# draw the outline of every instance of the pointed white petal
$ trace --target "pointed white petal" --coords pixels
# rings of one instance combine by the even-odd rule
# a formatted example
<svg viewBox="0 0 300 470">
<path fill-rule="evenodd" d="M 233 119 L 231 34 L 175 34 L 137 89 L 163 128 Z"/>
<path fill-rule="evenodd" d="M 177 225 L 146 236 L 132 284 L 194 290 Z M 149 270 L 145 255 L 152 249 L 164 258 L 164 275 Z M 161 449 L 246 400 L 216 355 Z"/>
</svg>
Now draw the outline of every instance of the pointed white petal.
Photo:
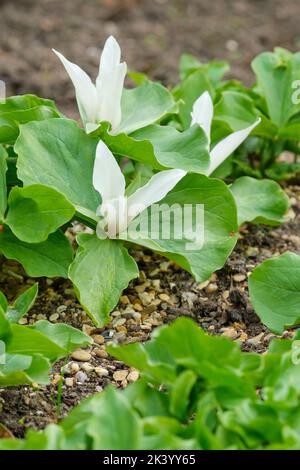
<svg viewBox="0 0 300 470">
<path fill-rule="evenodd" d="M 217 144 L 210 153 L 210 157 L 211 161 L 210 166 L 207 172 L 208 175 L 212 174 L 218 166 L 219 166 L 223 163 L 225 159 L 231 155 L 248 136 L 255 127 L 260 123 L 261 119 L 260 118 L 250 126 L 241 130 L 235 132 L 231 134 Z"/>
<path fill-rule="evenodd" d="M 99 69 L 99 75 L 100 75 L 102 71 L 107 72 L 111 71 L 114 67 L 120 63 L 121 55 L 121 50 L 119 45 L 115 38 L 111 35 L 106 41 L 101 55 Z"/>
<path fill-rule="evenodd" d="M 100 194 L 103 202 L 104 202 L 124 196 L 125 190 L 125 179 L 118 164 L 113 155 L 103 141 L 100 141 L 97 146 L 93 175 L 93 183 L 94 187 Z"/>
<path fill-rule="evenodd" d="M 87 122 L 95 122 L 97 109 L 97 93 L 95 85 L 92 82 L 89 76 L 77 65 L 69 61 L 59 52 L 53 49 L 53 51 L 61 61 L 65 68 L 69 76 L 72 81 L 75 88 L 78 105 L 81 117 L 84 124 Z"/>
<path fill-rule="evenodd" d="M 210 141 L 210 134 L 211 124 L 213 117 L 213 105 L 212 100 L 209 93 L 206 91 L 194 102 L 193 109 L 191 114 L 192 118 L 191 125 L 197 124 L 202 127 L 209 141 Z"/>
<path fill-rule="evenodd" d="M 160 172 L 154 175 L 147 184 L 140 188 L 128 198 L 128 206 L 129 222 L 148 207 L 164 198 L 186 174 L 185 171 L 178 169 L 173 169 Z"/>
<path fill-rule="evenodd" d="M 121 100 L 125 77 L 127 72 L 127 67 L 126 63 L 120 63 L 121 51 L 117 42 L 112 36 L 108 38 L 105 44 L 101 58 L 99 72 L 96 83 L 98 98 L 98 112 L 97 117 L 98 121 L 109 121 L 112 127 L 112 131 L 117 128 L 121 121 Z"/>
</svg>

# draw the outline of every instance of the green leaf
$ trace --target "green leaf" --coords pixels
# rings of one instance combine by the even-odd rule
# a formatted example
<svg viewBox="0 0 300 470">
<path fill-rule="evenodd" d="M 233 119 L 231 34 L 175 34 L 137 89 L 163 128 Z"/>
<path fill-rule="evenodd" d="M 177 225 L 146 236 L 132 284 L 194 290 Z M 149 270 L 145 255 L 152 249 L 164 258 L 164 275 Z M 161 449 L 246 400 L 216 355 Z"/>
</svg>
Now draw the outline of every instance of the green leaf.
<svg viewBox="0 0 300 470">
<path fill-rule="evenodd" d="M 221 268 L 234 247 L 237 239 L 237 219 L 236 206 L 231 192 L 222 181 L 201 175 L 186 175 L 176 186 L 159 204 L 151 215 L 157 223 L 157 230 L 149 229 L 149 219 L 152 224 L 148 209 L 141 213 L 129 226 L 126 239 L 162 253 L 165 256 L 175 261 L 185 269 L 191 272 L 199 282 L 206 280 L 216 270 Z M 182 215 L 183 213 L 186 230 L 180 230 L 177 237 L 174 233 L 174 219 L 177 223 L 176 228 L 181 229 Z M 159 220 L 155 216 L 160 210 L 161 216 Z M 196 207 L 199 209 L 196 217 Z M 180 212 L 177 217 L 176 211 Z"/>
<path fill-rule="evenodd" d="M 251 301 L 257 314 L 265 325 L 273 332 L 280 334 L 286 329 L 300 323 L 300 256 L 289 252 L 286 253 L 276 258 L 270 259 L 265 261 L 255 269 L 249 278 L 249 289 Z"/>
<path fill-rule="evenodd" d="M 270 167 L 266 169 L 266 174 L 268 177 L 277 181 L 287 180 L 291 178 L 296 177 L 300 172 L 300 163 L 275 162 L 275 163 L 270 166 Z"/>
<path fill-rule="evenodd" d="M 73 410 L 67 418 L 61 424 L 66 436 L 66 448 L 73 449 L 86 449 L 86 442 L 89 442 L 89 448 L 95 450 L 117 450 L 119 449 L 128 450 L 140 448 L 140 441 L 142 434 L 142 422 L 138 419 L 138 415 L 132 407 L 124 394 L 120 394 L 114 387 L 110 386 L 104 392 L 84 401 L 80 406 Z"/>
<path fill-rule="evenodd" d="M 33 121 L 40 121 L 60 117 L 60 113 L 56 108 L 54 102 L 50 100 L 43 99 L 33 95 L 25 95 L 21 96 L 8 97 L 4 103 L 0 103 L 0 143 L 14 143 L 19 133 L 19 125 Z"/>
<path fill-rule="evenodd" d="M 115 136 L 108 134 L 105 130 L 101 132 L 101 137 L 115 155 L 123 156 L 150 166 L 156 170 L 162 170 L 168 168 L 179 168 L 193 172 L 203 172 L 208 168 L 209 164 L 208 142 L 204 132 L 199 126 L 194 126 L 184 132 L 180 132 L 170 126 L 151 125 L 135 132 L 129 136 L 122 134 Z"/>
<path fill-rule="evenodd" d="M 165 126 L 151 125 L 134 133 L 130 136 L 139 141 L 149 140 L 152 145 L 154 154 L 160 164 L 167 168 L 179 168 L 189 172 L 202 173 L 208 169 L 210 160 L 207 138 L 202 128 L 197 125 L 195 125 L 183 132 L 179 132 L 174 128 L 170 126 Z M 146 163 L 143 159 L 141 162 Z"/>
<path fill-rule="evenodd" d="M 3 313 L 6 313 L 8 307 L 8 303 L 5 295 L 0 291 L 0 307 L 3 311 Z"/>
<path fill-rule="evenodd" d="M 181 100 L 181 103 L 179 107 L 179 116 L 180 120 L 183 125 L 184 129 L 190 128 L 191 119 L 191 115 L 192 109 L 194 103 L 201 94 L 205 91 L 209 91 L 212 97 L 214 95 L 214 91 L 210 80 L 207 74 L 201 69 L 189 75 L 174 91 L 174 95 L 177 100 Z"/>
<path fill-rule="evenodd" d="M 246 222 L 263 223 L 263 224 L 276 225 L 284 222 L 284 218 L 289 206 L 289 200 L 286 194 L 276 182 L 267 179 L 259 180 L 246 176 L 237 179 L 230 188 L 234 196 L 238 211 L 238 218 L 239 226 Z"/>
<path fill-rule="evenodd" d="M 187 420 L 190 403 L 190 395 L 193 388 L 197 380 L 197 376 L 193 371 L 187 370 L 180 374 L 174 383 L 174 387 L 171 393 L 170 398 L 170 408 L 171 414 L 180 420 Z"/>
<path fill-rule="evenodd" d="M 257 56 L 252 63 L 252 67 L 257 77 L 258 85 L 259 89 L 265 98 L 269 115 L 274 123 L 279 127 L 283 127 L 294 114 L 300 111 L 300 104 L 294 104 L 292 97 L 294 91 L 293 82 L 299 78 L 300 74 L 300 53 L 290 54 L 281 54 L 279 50 L 275 50 L 275 53 L 265 52 Z"/>
<path fill-rule="evenodd" d="M 130 280 L 138 276 L 138 269 L 136 263 L 123 246 L 120 241 L 107 239 L 101 240 L 95 235 L 83 234 L 79 234 L 77 238 L 79 246 L 74 260 L 69 271 L 69 278 L 72 280 L 80 302 L 96 325 L 102 326 L 108 321 L 110 312 L 117 303 L 121 293 L 127 286 Z"/>
<path fill-rule="evenodd" d="M 230 69 L 228 62 L 212 61 L 206 64 L 201 64 L 201 62 L 191 54 L 183 54 L 180 58 L 180 66 L 179 64 L 180 78 L 181 80 L 185 80 L 190 74 L 200 70 L 207 73 L 213 85 L 217 86 L 226 72 Z"/>
<path fill-rule="evenodd" d="M 3 310 L 1 305 L 0 312 L 0 340 L 2 341 L 6 341 L 12 334 L 11 326 L 5 314 L 6 312 Z M 2 303 L 3 301 L 3 296 L 2 298 Z"/>
<path fill-rule="evenodd" d="M 218 120 L 222 120 L 229 124 L 233 131 L 237 131 L 247 127 L 254 123 L 257 118 L 257 112 L 255 108 L 254 104 L 250 97 L 242 93 L 234 91 L 224 91 L 222 94 L 220 99 L 217 103 L 214 110 L 214 118 Z"/>
<path fill-rule="evenodd" d="M 28 384 L 32 384 L 33 382 L 41 384 L 48 384 L 49 382 L 50 361 L 46 358 L 38 355 L 30 356 L 19 354 L 6 354 L 6 362 L 4 365 L 0 365 L 0 387 L 17 386 Z"/>
<path fill-rule="evenodd" d="M 21 263 L 29 276 L 36 277 L 67 277 L 68 269 L 73 259 L 73 251 L 69 241 L 60 230 L 50 235 L 47 241 L 37 244 L 28 244 L 17 239 L 7 227 L 0 234 L 0 251 L 6 258 L 15 260 Z"/>
<path fill-rule="evenodd" d="M 6 221 L 13 233 L 21 240 L 28 243 L 38 243 L 46 241 L 49 235 L 69 221 L 75 215 L 75 209 L 61 193 L 49 187 L 37 184 L 22 188 L 16 187 L 11 190 L 8 201 L 9 208 Z"/>
<path fill-rule="evenodd" d="M 31 327 L 26 327 L 22 325 L 15 324 L 11 324 L 11 328 L 12 334 L 6 342 L 6 351 L 10 354 L 21 354 L 27 356 L 31 356 L 35 354 L 39 354 L 47 358 L 52 361 L 55 361 L 64 356 L 66 352 L 60 345 L 53 341 L 43 334 Z"/>
<path fill-rule="evenodd" d="M 35 331 L 38 331 L 47 337 L 59 346 L 64 349 L 65 355 L 71 353 L 75 349 L 92 343 L 92 339 L 81 331 L 66 324 L 53 324 L 45 320 L 41 320 L 36 322 L 33 327 Z"/>
<path fill-rule="evenodd" d="M 5 215 L 7 204 L 7 191 L 6 183 L 7 161 L 7 156 L 6 152 L 2 146 L 0 144 L 0 222 L 3 222 Z"/>
<path fill-rule="evenodd" d="M 47 121 L 30 123 L 22 127 L 20 134 L 15 146 L 15 150 L 18 155 L 18 176 L 25 186 L 36 184 L 42 184 L 53 188 L 62 194 L 80 211 L 81 207 L 91 211 L 94 217 L 101 200 L 100 195 L 94 190 L 92 179 L 97 139 L 86 134 L 74 121 L 63 119 L 52 119 Z"/>
<path fill-rule="evenodd" d="M 30 310 L 34 303 L 36 299 L 38 292 L 38 283 L 36 283 L 28 289 L 17 298 L 13 305 L 8 307 L 6 318 L 12 323 L 16 323 Z"/>
<path fill-rule="evenodd" d="M 122 111 L 122 119 L 120 125 L 114 132 L 115 135 L 121 133 L 129 134 L 136 130 L 149 125 L 158 121 L 168 113 L 172 112 L 175 106 L 175 102 L 172 95 L 168 90 L 158 83 L 154 83 L 149 81 L 144 81 L 140 86 L 133 89 L 124 89 L 122 97 L 121 107 Z"/>
</svg>

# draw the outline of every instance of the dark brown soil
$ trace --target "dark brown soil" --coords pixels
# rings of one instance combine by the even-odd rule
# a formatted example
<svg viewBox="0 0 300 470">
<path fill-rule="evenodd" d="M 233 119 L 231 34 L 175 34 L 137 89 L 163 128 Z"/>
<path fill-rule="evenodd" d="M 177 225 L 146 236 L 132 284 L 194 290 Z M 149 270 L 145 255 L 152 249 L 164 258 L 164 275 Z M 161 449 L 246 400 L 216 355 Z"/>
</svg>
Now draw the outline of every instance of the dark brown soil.
<svg viewBox="0 0 300 470">
<path fill-rule="evenodd" d="M 108 34 L 114 34 L 122 45 L 123 55 L 131 68 L 144 72 L 167 83 L 176 83 L 179 55 L 184 52 L 194 53 L 202 62 L 213 58 L 228 59 L 233 65 L 231 75 L 250 83 L 253 78 L 248 65 L 257 52 L 279 45 L 296 51 L 300 43 L 298 24 L 300 9 L 299 0 L 242 0 L 238 1 L 220 0 L 209 2 L 202 0 L 152 0 L 85 0 L 0 0 L 0 78 L 6 81 L 8 94 L 33 93 L 56 99 L 61 109 L 76 118 L 76 110 L 72 87 L 62 68 L 50 49 L 54 47 L 95 75 L 97 70 L 99 50 Z M 262 260 L 289 250 L 300 253 L 300 188 L 291 186 L 287 191 L 291 197 L 292 206 L 289 222 L 277 228 L 250 225 L 243 229 L 237 247 L 223 269 L 214 275 L 207 283 L 197 284 L 189 274 L 161 257 L 145 251 L 133 253 L 140 267 L 140 278 L 129 285 L 114 313 L 112 323 L 102 330 L 95 331 L 76 299 L 69 281 L 41 279 L 39 298 L 27 318 L 28 323 L 59 313 L 54 321 L 62 321 L 104 338 L 104 344 L 95 344 L 89 349 L 91 356 L 86 380 L 81 384 L 79 372 L 84 372 L 84 363 L 69 359 L 68 370 L 63 377 L 61 410 L 57 398 L 62 363 L 56 365 L 51 376 L 51 385 L 47 387 L 0 389 L 0 421 L 16 436 L 22 436 L 29 427 L 41 429 L 51 422 L 55 422 L 86 396 L 99 391 L 109 383 L 124 387 L 138 376 L 135 371 L 121 380 L 114 374 L 127 368 L 105 353 L 105 344 L 112 342 L 146 341 L 153 329 L 163 323 L 168 323 L 183 315 L 192 317 L 211 334 L 221 334 L 239 341 L 244 350 L 264 352 L 273 335 L 260 323 L 251 306 L 247 291 L 247 276 Z M 11 301 L 32 282 L 17 263 L 1 259 L 0 264 L 0 287 Z M 95 371 L 100 367 L 108 371 L 102 377 Z M 135 312 L 135 317 L 128 313 L 128 309 Z"/>
<path fill-rule="evenodd" d="M 231 61 L 232 67 L 231 75 L 249 83 L 253 79 L 249 64 L 257 53 L 279 46 L 297 50 L 300 44 L 299 23 L 300 5 L 298 0 L 161 0 L 0 0 L 0 79 L 7 81 L 7 94 L 35 93 L 42 96 L 56 99 L 61 110 L 76 116 L 73 90 L 63 68 L 50 48 L 56 48 L 95 76 L 98 68 L 99 51 L 108 35 L 114 34 L 122 46 L 123 56 L 131 69 L 147 73 L 151 77 L 163 80 L 167 84 L 177 81 L 179 56 L 183 53 L 192 53 L 204 62 L 214 58 Z"/>
</svg>

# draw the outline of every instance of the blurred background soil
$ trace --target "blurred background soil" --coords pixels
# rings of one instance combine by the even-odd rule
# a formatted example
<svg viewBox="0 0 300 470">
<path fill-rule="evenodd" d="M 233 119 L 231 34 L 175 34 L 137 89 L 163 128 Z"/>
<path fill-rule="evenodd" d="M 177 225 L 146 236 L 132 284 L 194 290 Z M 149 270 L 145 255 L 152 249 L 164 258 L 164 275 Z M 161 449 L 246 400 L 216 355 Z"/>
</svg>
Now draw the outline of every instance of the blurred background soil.
<svg viewBox="0 0 300 470">
<path fill-rule="evenodd" d="M 179 56 L 184 52 L 194 54 L 203 62 L 214 58 L 230 60 L 232 66 L 231 75 L 251 84 L 252 75 L 249 65 L 255 55 L 264 50 L 269 50 L 278 45 L 295 50 L 300 49 L 300 33 L 299 28 L 300 0 L 171 0 L 0 0 L 0 78 L 7 82 L 7 94 L 33 93 L 57 100 L 60 109 L 71 116 L 76 117 L 73 89 L 61 65 L 50 49 L 55 48 L 80 65 L 94 77 L 97 72 L 100 50 L 108 35 L 113 34 L 122 45 L 123 58 L 127 61 L 129 68 L 147 73 L 150 77 L 162 80 L 166 85 L 177 81 Z"/>
</svg>

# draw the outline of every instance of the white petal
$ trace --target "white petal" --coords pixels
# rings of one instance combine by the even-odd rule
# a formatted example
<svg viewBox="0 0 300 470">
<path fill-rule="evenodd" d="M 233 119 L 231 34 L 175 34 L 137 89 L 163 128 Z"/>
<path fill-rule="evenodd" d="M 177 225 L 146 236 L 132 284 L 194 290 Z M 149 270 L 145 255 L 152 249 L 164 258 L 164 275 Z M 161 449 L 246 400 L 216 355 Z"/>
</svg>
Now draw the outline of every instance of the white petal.
<svg viewBox="0 0 300 470">
<path fill-rule="evenodd" d="M 104 202 L 124 196 L 125 190 L 125 179 L 118 164 L 113 155 L 103 141 L 100 141 L 97 146 L 93 175 L 93 183 L 94 187 L 100 194 L 103 202 Z"/>
<path fill-rule="evenodd" d="M 128 198 L 128 212 L 130 221 L 148 207 L 164 198 L 170 190 L 174 188 L 177 183 L 187 174 L 184 170 L 174 169 L 160 172 L 154 175 L 147 184 L 140 188 Z"/>
<path fill-rule="evenodd" d="M 211 161 L 209 169 L 207 172 L 208 176 L 213 173 L 217 167 L 221 165 L 227 157 L 229 157 L 248 136 L 255 127 L 260 123 L 261 119 L 259 118 L 255 123 L 248 127 L 241 130 L 235 132 L 231 134 L 217 144 L 210 153 L 210 157 Z"/>
<path fill-rule="evenodd" d="M 120 63 L 121 55 L 121 50 L 119 44 L 113 36 L 110 36 L 106 41 L 102 52 L 100 61 L 99 70 L 99 76 L 103 72 L 107 72 L 111 71 L 114 67 Z"/>
<path fill-rule="evenodd" d="M 75 88 L 77 101 L 81 117 L 85 125 L 88 122 L 95 122 L 97 111 L 97 91 L 95 86 L 92 82 L 89 76 L 77 65 L 67 60 L 62 54 L 57 51 L 53 49 L 53 52 L 56 54 L 63 64 L 69 76 L 72 81 Z"/>
<path fill-rule="evenodd" d="M 117 42 L 111 35 L 106 42 L 103 50 L 100 63 L 99 74 L 97 78 L 96 84 L 98 95 L 98 113 L 97 117 L 98 121 L 109 121 L 113 130 L 117 128 L 121 121 L 121 100 L 125 77 L 127 71 L 127 67 L 126 63 L 120 63 L 121 51 Z"/>
<path fill-rule="evenodd" d="M 191 125 L 197 124 L 202 127 L 210 143 L 210 136 L 211 124 L 213 117 L 213 105 L 212 100 L 209 93 L 206 91 L 194 102 L 193 109 L 191 114 L 192 118 Z"/>
</svg>

